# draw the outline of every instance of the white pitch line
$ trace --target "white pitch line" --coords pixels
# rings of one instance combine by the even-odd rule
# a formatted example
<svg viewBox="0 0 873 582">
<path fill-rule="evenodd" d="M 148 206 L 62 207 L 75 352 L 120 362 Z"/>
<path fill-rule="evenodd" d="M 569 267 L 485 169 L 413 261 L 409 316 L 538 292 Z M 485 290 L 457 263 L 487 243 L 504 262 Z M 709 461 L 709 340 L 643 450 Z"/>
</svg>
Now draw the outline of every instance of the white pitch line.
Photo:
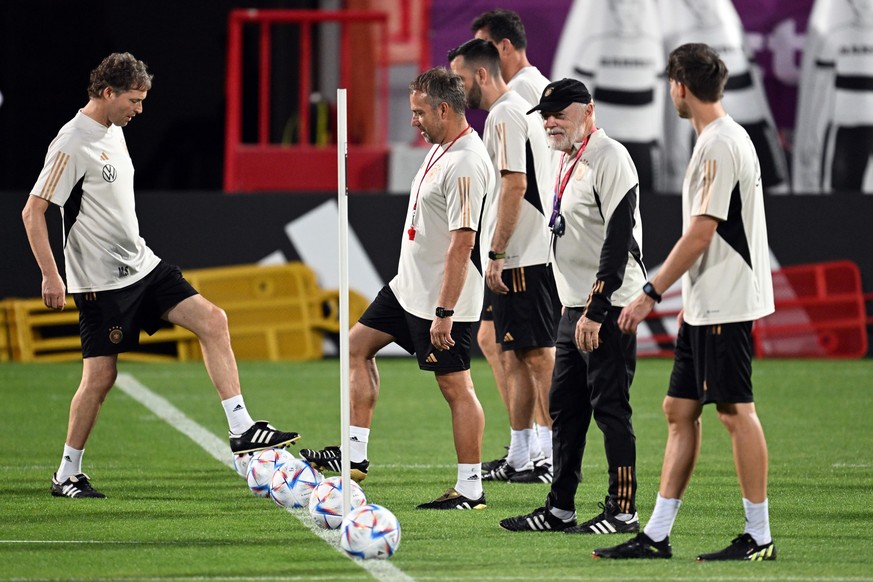
<svg viewBox="0 0 873 582">
<path fill-rule="evenodd" d="M 128 544 L 137 545 L 149 542 L 108 540 L 110 541 L 100 540 L 0 540 L 0 543 L 13 544 L 21 543 L 19 544 Z"/>
<path fill-rule="evenodd" d="M 150 390 L 130 374 L 120 372 L 115 383 L 126 394 L 146 407 L 158 417 L 187 436 L 217 460 L 233 470 L 232 457 L 227 440 L 220 439 L 187 416 L 166 399 Z M 412 581 L 415 580 L 386 560 L 361 560 L 349 558 L 377 580 L 392 581 Z M 320 529 L 310 518 L 308 512 L 300 512 L 288 511 L 312 532 L 346 558 L 347 554 L 339 546 L 339 531 Z"/>
</svg>

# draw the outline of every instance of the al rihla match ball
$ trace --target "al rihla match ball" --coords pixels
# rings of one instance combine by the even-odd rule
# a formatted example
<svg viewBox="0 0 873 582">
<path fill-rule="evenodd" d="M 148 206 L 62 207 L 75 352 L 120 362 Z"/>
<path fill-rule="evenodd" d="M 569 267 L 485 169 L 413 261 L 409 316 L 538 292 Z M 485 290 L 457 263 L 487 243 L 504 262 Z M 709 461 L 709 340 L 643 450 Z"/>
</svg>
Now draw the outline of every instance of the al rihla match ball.
<svg viewBox="0 0 873 582">
<path fill-rule="evenodd" d="M 363 559 L 385 559 L 391 557 L 398 549 L 401 538 L 401 530 L 399 522 L 394 514 L 385 507 L 375 504 L 366 504 L 351 511 L 343 520 L 340 527 L 341 534 L 340 543 L 343 550 L 350 556 Z"/>
<path fill-rule="evenodd" d="M 247 482 L 249 487 L 256 497 L 269 497 L 269 492 L 271 485 L 273 473 L 275 470 L 294 458 L 292 454 L 283 449 L 270 448 L 254 453 L 248 467 L 247 474 Z"/>
<path fill-rule="evenodd" d="M 233 455 L 233 466 L 236 471 L 243 479 L 247 479 L 247 472 L 252 457 L 252 453 L 242 453 Z"/>
<path fill-rule="evenodd" d="M 303 459 L 292 459 L 273 472 L 269 494 L 277 504 L 287 509 L 303 507 L 307 506 L 312 492 L 319 483 L 324 480 L 324 476 Z"/>
<path fill-rule="evenodd" d="M 342 522 L 342 480 L 340 476 L 326 478 L 313 489 L 308 505 L 309 512 L 316 524 L 325 529 L 338 529 Z M 350 480 L 351 489 L 350 494 L 350 511 L 366 503 L 365 494 L 359 484 Z"/>
</svg>

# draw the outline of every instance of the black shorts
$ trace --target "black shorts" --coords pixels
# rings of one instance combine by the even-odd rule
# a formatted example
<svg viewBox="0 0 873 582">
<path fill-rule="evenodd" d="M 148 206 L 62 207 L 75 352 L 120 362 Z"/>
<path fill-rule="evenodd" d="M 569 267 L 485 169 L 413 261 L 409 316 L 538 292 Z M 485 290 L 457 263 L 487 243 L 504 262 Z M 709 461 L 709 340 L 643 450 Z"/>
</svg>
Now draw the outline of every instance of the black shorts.
<svg viewBox="0 0 873 582">
<path fill-rule="evenodd" d="M 543 264 L 504 270 L 502 274 L 503 283 L 509 288 L 508 294 L 497 294 L 489 292 L 493 308 L 495 331 L 495 340 L 504 351 L 548 347 L 554 347 L 557 323 L 560 318 L 560 312 L 554 313 L 558 305 L 556 287 L 551 267 Z"/>
<path fill-rule="evenodd" d="M 430 337 L 431 320 L 420 318 L 405 311 L 388 285 L 385 285 L 359 319 L 359 323 L 390 335 L 398 345 L 411 354 L 416 354 L 420 369 L 435 372 L 456 372 L 470 369 L 470 353 L 472 342 L 472 332 L 473 322 L 453 322 L 451 335 L 456 344 L 448 350 L 439 351 L 431 344 Z"/>
<path fill-rule="evenodd" d="M 72 294 L 79 312 L 79 323 L 83 358 L 117 354 L 134 350 L 139 344 L 140 331 L 144 330 L 151 336 L 165 323 L 162 317 L 166 312 L 186 298 L 198 293 L 184 278 L 179 268 L 161 261 L 145 278 L 125 288 L 114 290 Z"/>
<path fill-rule="evenodd" d="M 494 321 L 493 304 L 493 297 L 494 293 L 489 288 L 486 282 L 484 289 L 483 306 L 480 318 L 481 321 Z"/>
<path fill-rule="evenodd" d="M 751 334 L 752 321 L 712 325 L 694 326 L 683 322 L 677 336 L 674 363 L 667 395 L 672 397 L 697 400 L 702 403 L 752 403 L 753 399 L 751 378 L 752 342 Z"/>
</svg>

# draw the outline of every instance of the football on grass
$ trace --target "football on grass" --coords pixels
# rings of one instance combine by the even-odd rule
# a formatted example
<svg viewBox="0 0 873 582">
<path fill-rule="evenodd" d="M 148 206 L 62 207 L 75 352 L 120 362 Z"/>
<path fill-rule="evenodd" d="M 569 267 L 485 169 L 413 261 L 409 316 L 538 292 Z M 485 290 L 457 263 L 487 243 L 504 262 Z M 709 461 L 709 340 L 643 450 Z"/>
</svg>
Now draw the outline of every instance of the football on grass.
<svg viewBox="0 0 873 582">
<path fill-rule="evenodd" d="M 247 470 L 247 483 L 252 492 L 258 497 L 269 497 L 269 492 L 272 480 L 273 473 L 275 470 L 294 458 L 292 454 L 283 449 L 266 449 L 253 454 Z"/>
<path fill-rule="evenodd" d="M 313 490 L 308 504 L 309 512 L 316 524 L 325 529 L 338 529 L 342 522 L 342 499 L 343 495 L 342 488 L 342 480 L 340 476 L 336 476 L 323 479 Z M 366 500 L 363 490 L 358 483 L 350 480 L 350 504 L 349 511 L 365 504 Z"/>
<path fill-rule="evenodd" d="M 353 510 L 343 519 L 340 529 L 341 533 L 340 544 L 343 550 L 350 556 L 365 559 L 385 559 L 391 557 L 399 547 L 401 536 L 401 528 L 396 516 L 387 508 L 374 504 L 366 504 Z"/>
<path fill-rule="evenodd" d="M 247 479 L 247 472 L 252 457 L 252 453 L 242 453 L 233 455 L 233 466 L 236 471 L 243 479 Z"/>
<path fill-rule="evenodd" d="M 271 482 L 270 495 L 275 502 L 286 509 L 304 507 L 308 506 L 309 499 L 313 490 L 324 478 L 322 474 L 305 461 L 300 459 L 292 459 L 274 471 Z"/>
</svg>

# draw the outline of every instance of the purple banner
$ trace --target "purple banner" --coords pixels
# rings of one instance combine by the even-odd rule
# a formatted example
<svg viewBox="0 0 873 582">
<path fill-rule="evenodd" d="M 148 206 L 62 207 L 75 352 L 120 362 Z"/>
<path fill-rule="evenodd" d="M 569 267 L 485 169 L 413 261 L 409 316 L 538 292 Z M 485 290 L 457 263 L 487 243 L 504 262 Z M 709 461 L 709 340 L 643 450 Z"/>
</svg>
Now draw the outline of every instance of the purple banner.
<svg viewBox="0 0 873 582">
<path fill-rule="evenodd" d="M 813 0 L 733 0 L 733 4 L 739 16 L 746 34 L 746 40 L 762 70 L 764 84 L 775 122 L 781 133 L 790 130 L 794 126 L 803 42 Z M 540 0 L 535 3 L 528 0 L 503 0 L 499 7 L 516 11 L 524 22 L 528 40 L 527 57 L 549 78 L 556 50 L 574 0 Z M 447 65 L 445 57 L 450 49 L 471 38 L 470 24 L 476 16 L 495 7 L 493 0 L 439 0 L 432 3 L 431 20 L 432 43 L 431 62 L 435 65 Z M 579 29 L 579 35 L 593 34 L 598 31 Z M 577 2 L 589 2 L 596 8 L 596 0 L 575 0 Z"/>
</svg>

